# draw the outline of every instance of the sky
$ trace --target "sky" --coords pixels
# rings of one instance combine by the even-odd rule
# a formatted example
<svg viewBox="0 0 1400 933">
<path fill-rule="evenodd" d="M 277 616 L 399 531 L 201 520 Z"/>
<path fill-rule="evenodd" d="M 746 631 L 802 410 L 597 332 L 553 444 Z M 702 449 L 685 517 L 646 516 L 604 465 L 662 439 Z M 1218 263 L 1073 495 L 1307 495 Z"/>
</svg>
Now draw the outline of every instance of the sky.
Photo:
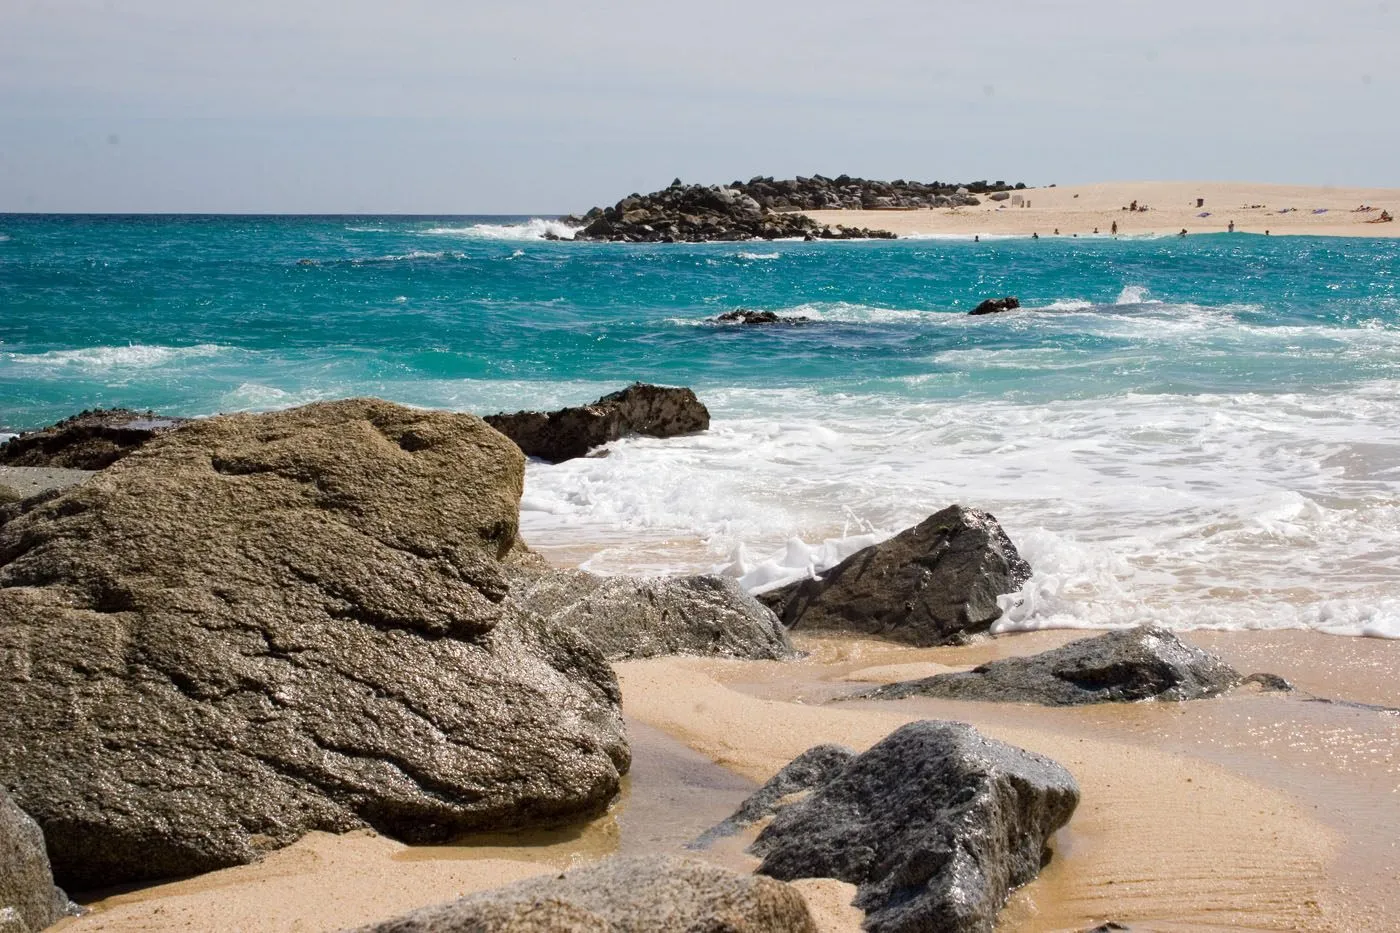
<svg viewBox="0 0 1400 933">
<path fill-rule="evenodd" d="M 418 213 L 564 213 L 666 186 L 673 177 L 710 184 L 761 175 L 842 174 L 889 179 L 1023 181 L 1031 185 L 1118 180 L 1228 180 L 1400 187 L 1400 0 L 1096 0 L 939 2 L 935 0 L 707 0 L 511 0 L 0 0 L 0 211 Z"/>
</svg>

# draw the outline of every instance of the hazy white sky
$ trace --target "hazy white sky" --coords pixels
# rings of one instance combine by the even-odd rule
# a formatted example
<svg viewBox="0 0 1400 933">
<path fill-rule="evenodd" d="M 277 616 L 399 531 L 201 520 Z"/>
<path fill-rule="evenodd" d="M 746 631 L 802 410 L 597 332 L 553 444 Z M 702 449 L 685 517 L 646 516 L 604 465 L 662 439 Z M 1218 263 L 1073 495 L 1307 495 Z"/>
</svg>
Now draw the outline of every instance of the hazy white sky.
<svg viewBox="0 0 1400 933">
<path fill-rule="evenodd" d="M 708 2 L 527 0 L 0 0 L 0 211 L 565 212 L 663 186 L 674 176 L 702 182 L 815 173 L 953 180 L 1000 179 L 1038 184 L 1118 179 L 1199 179 L 1400 186 L 1400 0 L 1104 0 L 933 2 L 926 0 L 712 0 Z"/>
</svg>

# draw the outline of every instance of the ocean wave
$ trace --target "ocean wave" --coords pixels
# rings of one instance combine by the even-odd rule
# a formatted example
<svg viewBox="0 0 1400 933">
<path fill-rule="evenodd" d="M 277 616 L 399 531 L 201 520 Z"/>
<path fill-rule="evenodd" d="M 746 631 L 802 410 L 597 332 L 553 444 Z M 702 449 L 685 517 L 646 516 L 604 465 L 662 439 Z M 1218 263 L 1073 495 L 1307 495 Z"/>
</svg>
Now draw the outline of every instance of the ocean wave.
<svg viewBox="0 0 1400 933">
<path fill-rule="evenodd" d="M 433 227 L 420 232 L 425 235 L 442 236 L 459 236 L 477 239 L 514 241 L 527 240 L 543 240 L 549 234 L 562 239 L 572 239 L 580 228 L 572 227 L 560 221 L 535 218 L 522 223 L 501 225 L 487 224 L 476 224 L 464 227 Z"/>
<path fill-rule="evenodd" d="M 138 369 L 164 366 L 190 359 L 215 357 L 232 349 L 215 343 L 180 347 L 134 344 L 121 346 L 100 346 L 49 351 L 37 354 L 7 353 L 2 357 L 13 365 L 51 368 L 72 367 L 96 370 L 128 368 Z"/>
<path fill-rule="evenodd" d="M 1147 287 L 1132 285 L 1125 285 L 1113 303 L 1118 306 L 1129 305 L 1139 305 L 1149 303 Z M 1159 304 L 1161 302 L 1150 302 Z"/>
<path fill-rule="evenodd" d="M 364 259 L 354 259 L 350 262 L 358 265 L 378 263 L 389 263 L 411 261 L 460 260 L 465 258 L 465 254 L 459 251 L 429 251 L 415 250 L 407 253 L 397 254 L 392 254 Z"/>
<path fill-rule="evenodd" d="M 737 253 L 737 258 L 745 260 L 776 260 L 782 257 L 780 253 L 759 253 L 744 251 Z"/>
</svg>

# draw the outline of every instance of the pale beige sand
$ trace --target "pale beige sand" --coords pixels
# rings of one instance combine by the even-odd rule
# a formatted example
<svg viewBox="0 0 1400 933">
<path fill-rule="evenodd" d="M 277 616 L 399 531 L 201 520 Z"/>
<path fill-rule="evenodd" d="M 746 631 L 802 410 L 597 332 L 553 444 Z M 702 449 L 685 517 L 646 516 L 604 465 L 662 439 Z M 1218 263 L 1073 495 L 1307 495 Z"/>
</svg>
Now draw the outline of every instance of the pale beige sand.
<svg viewBox="0 0 1400 933">
<path fill-rule="evenodd" d="M 1007 235 L 1052 237 L 1057 228 L 1062 237 L 1091 236 L 1096 227 L 1104 236 L 1117 221 L 1120 235 L 1170 235 L 1187 228 L 1189 234 L 1225 232 L 1232 219 L 1239 233 L 1400 237 L 1400 222 L 1366 223 L 1378 217 L 1382 209 L 1400 218 L 1400 189 L 1304 186 L 1214 182 L 1110 182 L 1088 185 L 1029 189 L 1013 193 L 1029 201 L 1030 207 L 1015 207 L 981 198 L 981 206 L 907 211 L 814 211 L 807 214 L 822 223 L 885 229 L 900 235 Z M 1145 212 L 1124 211 L 1134 200 L 1150 209 Z M 1364 204 L 1378 209 L 1365 214 L 1353 211 Z M 1196 208 L 1196 198 L 1205 198 L 1204 207 Z"/>
<path fill-rule="evenodd" d="M 83 482 L 94 475 L 94 471 L 55 468 L 0 466 L 0 486 L 6 486 L 26 497 L 53 489 L 63 489 Z"/>
<path fill-rule="evenodd" d="M 1008 636 L 959 648 L 915 649 L 854 637 L 798 638 L 809 657 L 790 663 L 673 658 L 618 665 L 639 763 L 613 812 L 583 827 L 525 836 L 480 837 L 462 846 L 411 848 L 365 833 L 337 837 L 315 834 L 257 864 L 105 898 L 91 915 L 60 924 L 64 931 L 334 930 L 618 852 L 674 851 L 803 749 L 830 740 L 866 748 L 904 722 L 922 718 L 960 718 L 1002 739 L 1054 756 L 1076 775 L 1084 794 L 1080 810 L 1055 840 L 1056 857 L 1040 878 L 1012 897 L 1000 928 L 1015 933 L 1079 930 L 1110 918 L 1132 923 L 1135 930 L 1400 930 L 1400 857 L 1393 828 L 1400 824 L 1400 717 L 1245 691 L 1223 699 L 1196 703 L 1115 705 L 1067 710 L 936 701 L 826 703 L 857 688 L 855 681 L 882 682 L 1039 650 L 1094 633 L 1058 631 Z M 1395 695 L 1400 643 L 1289 633 L 1196 633 L 1191 636 L 1246 669 L 1277 671 L 1320 695 L 1375 702 Z M 852 886 L 820 878 L 799 883 L 824 933 L 855 933 L 861 914 L 849 906 Z M 723 841 L 705 856 L 739 870 L 756 864 L 743 850 L 749 836 Z M 711 760 L 748 779 L 727 776 Z"/>
</svg>

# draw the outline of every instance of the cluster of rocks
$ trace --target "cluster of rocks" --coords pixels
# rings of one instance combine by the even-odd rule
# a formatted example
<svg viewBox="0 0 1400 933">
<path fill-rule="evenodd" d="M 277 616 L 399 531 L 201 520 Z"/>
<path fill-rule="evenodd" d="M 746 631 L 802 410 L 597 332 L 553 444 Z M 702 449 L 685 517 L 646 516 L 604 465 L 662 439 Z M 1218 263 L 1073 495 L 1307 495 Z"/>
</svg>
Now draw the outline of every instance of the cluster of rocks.
<svg viewBox="0 0 1400 933">
<path fill-rule="evenodd" d="M 812 319 L 801 315 L 782 316 L 773 311 L 765 310 L 755 310 L 740 308 L 731 311 L 722 313 L 714 318 L 715 323 L 749 325 L 791 324 L 810 323 Z"/>
<path fill-rule="evenodd" d="M 783 180 L 759 176 L 746 182 L 734 181 L 730 187 L 752 198 L 763 207 L 777 211 L 799 211 L 845 209 L 868 210 L 974 206 L 980 203 L 976 195 L 1026 189 L 1024 183 L 1009 185 L 1002 181 L 980 181 L 965 183 L 907 181 L 900 179 L 891 182 L 854 178 L 845 174 L 831 178 L 819 175 Z"/>
<path fill-rule="evenodd" d="M 701 432 L 708 429 L 710 418 L 708 410 L 689 388 L 663 387 L 638 382 L 620 391 L 606 395 L 589 405 L 565 408 L 551 412 L 526 411 L 489 415 L 484 419 L 491 427 L 510 438 L 527 455 L 553 463 L 584 456 L 592 449 L 628 435 L 640 435 L 665 438 Z"/>
<path fill-rule="evenodd" d="M 824 225 L 800 213 L 783 213 L 766 206 L 736 187 L 685 185 L 678 180 L 669 187 L 646 195 L 633 194 L 608 207 L 595 207 L 581 217 L 565 217 L 565 222 L 581 227 L 574 239 L 637 242 L 692 242 L 791 239 L 894 239 L 894 233 L 866 228 Z"/>
</svg>

